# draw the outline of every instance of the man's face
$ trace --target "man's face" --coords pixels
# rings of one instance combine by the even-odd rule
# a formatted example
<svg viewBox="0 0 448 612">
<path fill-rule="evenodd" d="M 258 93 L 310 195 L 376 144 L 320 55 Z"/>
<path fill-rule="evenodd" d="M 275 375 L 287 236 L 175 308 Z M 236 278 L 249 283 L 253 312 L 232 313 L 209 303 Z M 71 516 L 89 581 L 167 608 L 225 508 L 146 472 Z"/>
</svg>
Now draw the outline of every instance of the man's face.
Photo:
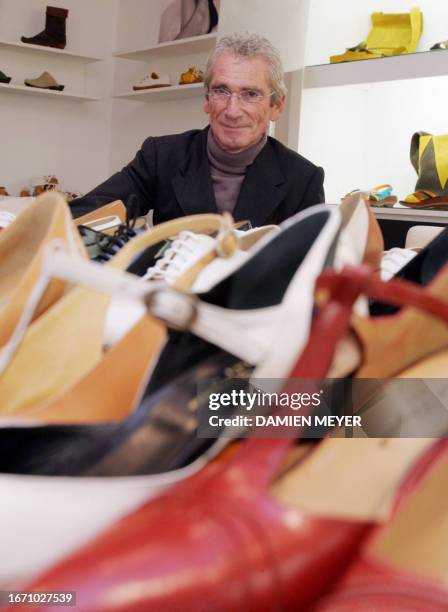
<svg viewBox="0 0 448 612">
<path fill-rule="evenodd" d="M 210 125 L 214 136 L 220 146 L 225 150 L 232 153 L 236 153 L 244 150 L 259 142 L 268 129 L 269 121 L 276 121 L 284 110 L 284 97 L 273 104 L 268 78 L 268 62 L 262 57 L 243 58 L 230 53 L 224 53 L 217 58 L 215 63 L 210 84 L 210 89 L 219 87 L 235 93 L 239 93 L 245 90 L 255 91 L 266 97 L 255 103 L 244 103 L 234 95 L 227 100 L 217 101 L 205 98 L 204 109 L 210 116 Z"/>
</svg>

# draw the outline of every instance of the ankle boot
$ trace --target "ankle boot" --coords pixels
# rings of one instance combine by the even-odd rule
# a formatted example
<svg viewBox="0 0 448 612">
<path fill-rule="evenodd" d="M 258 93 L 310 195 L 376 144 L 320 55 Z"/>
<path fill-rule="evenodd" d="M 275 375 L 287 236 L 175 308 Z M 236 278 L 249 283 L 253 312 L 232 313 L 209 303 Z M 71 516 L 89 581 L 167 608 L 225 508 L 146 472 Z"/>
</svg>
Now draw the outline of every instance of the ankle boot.
<svg viewBox="0 0 448 612">
<path fill-rule="evenodd" d="M 68 9 L 46 6 L 46 21 L 45 28 L 43 31 L 32 37 L 21 37 L 21 42 L 64 49 L 66 45 L 66 19 L 68 15 Z"/>
</svg>

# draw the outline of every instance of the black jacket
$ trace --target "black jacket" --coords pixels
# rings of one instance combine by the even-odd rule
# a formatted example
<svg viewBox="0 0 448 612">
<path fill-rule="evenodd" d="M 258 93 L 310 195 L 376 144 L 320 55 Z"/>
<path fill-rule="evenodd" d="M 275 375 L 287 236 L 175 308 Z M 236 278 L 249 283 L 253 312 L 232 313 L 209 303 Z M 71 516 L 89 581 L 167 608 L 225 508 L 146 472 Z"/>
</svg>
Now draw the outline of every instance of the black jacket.
<svg viewBox="0 0 448 612">
<path fill-rule="evenodd" d="M 145 214 L 153 208 L 155 224 L 185 215 L 212 212 L 217 213 L 207 153 L 207 128 L 200 130 L 191 130 L 181 134 L 147 138 L 133 160 L 119 172 L 84 196 L 73 201 L 71 205 L 73 216 L 77 217 L 119 198 L 127 205 L 132 194 L 136 194 L 140 214 Z M 269 136 L 265 146 L 248 169 L 233 214 L 235 220 L 251 220 L 253 227 L 273 223 L 277 224 L 301 210 L 324 201 L 323 183 L 324 171 Z"/>
</svg>

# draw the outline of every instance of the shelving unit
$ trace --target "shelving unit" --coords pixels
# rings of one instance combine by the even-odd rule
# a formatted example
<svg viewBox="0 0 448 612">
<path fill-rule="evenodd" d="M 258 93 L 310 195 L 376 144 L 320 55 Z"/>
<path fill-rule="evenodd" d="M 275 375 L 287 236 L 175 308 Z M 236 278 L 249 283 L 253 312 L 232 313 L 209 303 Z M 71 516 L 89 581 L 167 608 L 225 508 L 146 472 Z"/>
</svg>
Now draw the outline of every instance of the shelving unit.
<svg viewBox="0 0 448 612">
<path fill-rule="evenodd" d="M 37 53 L 55 55 L 68 58 L 82 62 L 90 63 L 91 62 L 101 61 L 105 58 L 88 55 L 80 53 L 75 53 L 69 50 L 47 47 L 39 45 L 29 44 L 18 42 L 14 42 L 2 39 L 0 39 L 0 48 L 9 49 L 7 48 L 28 53 L 30 52 Z"/>
<path fill-rule="evenodd" d="M 109 176 L 110 134 L 112 110 L 113 73 L 112 60 L 116 33 L 117 7 L 115 1 L 94 0 L 84 3 L 74 0 L 66 0 L 60 5 L 68 10 L 66 25 L 67 47 L 60 49 L 21 42 L 21 36 L 35 36 L 45 28 L 46 5 L 39 0 L 20 2 L 16 0 L 0 0 L 0 38 L 1 70 L 13 80 L 8 84 L 0 83 L 0 113 L 2 117 L 2 140 L 8 144 L 0 160 L 0 183 L 5 185 L 11 196 L 18 196 L 21 190 L 30 187 L 35 177 L 55 173 L 64 189 L 83 193 Z M 37 78 L 46 71 L 65 87 L 63 91 L 29 87 L 24 84 L 24 79 Z"/>
<path fill-rule="evenodd" d="M 201 36 L 197 36 L 169 42 L 162 43 L 145 48 L 116 52 L 114 56 L 120 58 L 140 61 L 157 60 L 163 58 L 171 58 L 179 56 L 183 54 L 198 53 L 206 52 L 212 49 L 215 43 L 217 37 L 217 33 L 212 33 Z"/>
<path fill-rule="evenodd" d="M 370 209 L 376 218 L 389 221 L 393 220 L 397 221 L 419 223 L 431 223 L 448 225 L 448 211 L 426 210 L 420 210 L 403 207 L 385 208 L 372 206 Z M 336 206 L 339 204 L 327 204 L 330 206 Z"/>
<path fill-rule="evenodd" d="M 195 84 L 178 85 L 138 91 L 134 91 L 130 93 L 124 93 L 113 96 L 117 98 L 142 102 L 147 102 L 173 100 L 177 100 L 195 97 L 203 97 L 204 93 L 204 83 L 193 83 Z"/>
<path fill-rule="evenodd" d="M 62 98 L 65 100 L 69 100 L 81 102 L 101 100 L 100 98 L 83 95 L 64 91 L 59 91 L 30 87 L 23 85 L 8 84 L 0 83 L 0 93 L 35 95 L 43 97 L 58 98 Z"/>
<path fill-rule="evenodd" d="M 380 219 L 389 220 L 406 221 L 420 223 L 448 224 L 448 211 L 426 210 L 420 210 L 408 208 L 380 208 L 370 207 L 376 218 Z"/>
<path fill-rule="evenodd" d="M 196 83 L 188 85 L 178 85 L 179 75 L 190 66 L 194 65 L 201 69 L 204 68 L 205 57 L 215 44 L 217 33 L 193 37 L 162 43 L 145 48 L 131 50 L 115 53 L 114 56 L 120 60 L 128 60 L 133 63 L 134 74 L 121 65 L 120 79 L 116 86 L 117 92 L 115 98 L 152 103 L 150 102 L 181 100 L 203 96 L 203 83 Z M 138 91 L 133 91 L 132 85 L 140 79 L 134 77 L 138 72 L 137 62 L 144 62 L 150 66 L 156 66 L 156 72 L 164 74 L 169 73 L 172 79 L 173 85 L 169 87 L 158 88 Z M 134 80 L 129 79 L 131 74 Z"/>
<path fill-rule="evenodd" d="M 384 58 L 364 60 L 334 64 L 327 64 L 311 66 L 307 66 L 304 71 L 304 89 L 311 88 L 342 86 L 354 84 L 371 83 L 421 78 L 436 76 L 443 76 L 448 74 L 448 52 L 440 51 L 428 51 L 411 54 Z"/>
<path fill-rule="evenodd" d="M 390 182 L 399 200 L 415 190 L 417 176 L 410 162 L 410 144 L 413 133 L 423 131 L 433 134 L 448 134 L 445 99 L 448 88 L 448 52 L 441 50 L 429 50 L 434 43 L 446 39 L 446 20 L 448 16 L 448 6 L 435 0 L 421 0 L 418 4 L 423 14 L 423 31 L 416 53 L 377 59 L 330 64 L 329 57 L 342 52 L 366 37 L 371 26 L 370 16 L 373 12 L 396 13 L 408 12 L 412 6 L 404 0 L 395 0 L 393 8 L 388 0 L 365 0 L 362 4 L 355 0 L 310 0 L 306 51 L 300 91 L 300 103 L 299 152 L 324 168 L 326 175 L 325 188 L 327 201 L 338 202 L 343 195 L 354 189 L 369 189 L 376 185 Z M 415 223 L 448 224 L 448 211 L 411 209 L 403 207 L 388 209 L 371 207 L 375 216 L 387 225 L 390 239 L 393 233 L 391 229 L 396 223 L 397 229 Z"/>
</svg>

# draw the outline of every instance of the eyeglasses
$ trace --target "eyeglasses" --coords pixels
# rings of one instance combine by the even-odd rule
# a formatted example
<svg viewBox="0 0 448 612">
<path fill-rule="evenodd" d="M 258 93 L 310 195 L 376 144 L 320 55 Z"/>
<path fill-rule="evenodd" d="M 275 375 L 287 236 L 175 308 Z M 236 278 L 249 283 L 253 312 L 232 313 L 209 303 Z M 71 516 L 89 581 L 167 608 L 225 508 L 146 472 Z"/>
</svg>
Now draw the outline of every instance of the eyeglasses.
<svg viewBox="0 0 448 612">
<path fill-rule="evenodd" d="M 209 99 L 215 103 L 228 104 L 233 95 L 235 96 L 242 105 L 252 105 L 261 103 L 263 99 L 271 97 L 275 92 L 264 95 L 255 90 L 248 89 L 240 92 L 239 93 L 233 92 L 223 87 L 218 87 L 212 88 L 206 94 Z"/>
</svg>

